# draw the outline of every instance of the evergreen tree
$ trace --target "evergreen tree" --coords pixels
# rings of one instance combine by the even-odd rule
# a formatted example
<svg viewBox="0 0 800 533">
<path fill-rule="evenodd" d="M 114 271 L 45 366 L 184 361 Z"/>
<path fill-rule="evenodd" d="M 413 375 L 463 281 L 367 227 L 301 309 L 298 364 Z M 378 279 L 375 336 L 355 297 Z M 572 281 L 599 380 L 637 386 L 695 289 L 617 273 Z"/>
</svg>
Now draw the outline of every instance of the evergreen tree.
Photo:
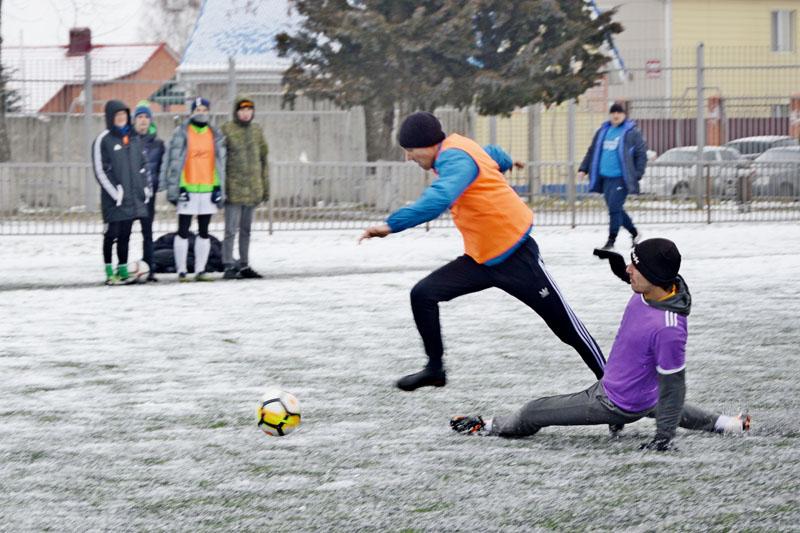
<svg viewBox="0 0 800 533">
<path fill-rule="evenodd" d="M 10 146 L 7 129 L 6 118 L 6 102 L 7 98 L 6 87 L 6 80 L 7 76 L 5 70 L 2 65 L 2 57 L 0 54 L 0 98 L 2 98 L 2 105 L 0 105 L 0 162 L 5 162 L 11 160 Z M 2 0 L 0 0 L 0 23 L 2 16 Z M 0 32 L 0 52 L 2 49 L 2 35 Z"/>
<path fill-rule="evenodd" d="M 289 102 L 298 92 L 312 98 L 328 98 L 343 107 L 364 106 L 367 125 L 367 153 L 370 160 L 395 158 L 398 154 L 391 135 L 396 107 L 404 112 L 447 105 L 463 108 L 474 104 L 481 113 L 510 113 L 514 108 L 538 102 L 553 104 L 578 96 L 595 83 L 608 59 L 599 49 L 606 37 L 622 29 L 611 21 L 612 11 L 593 20 L 584 0 L 294 0 L 293 5 L 305 19 L 300 29 L 292 35 L 285 33 L 276 36 L 278 51 L 294 61 L 284 76 Z"/>
</svg>

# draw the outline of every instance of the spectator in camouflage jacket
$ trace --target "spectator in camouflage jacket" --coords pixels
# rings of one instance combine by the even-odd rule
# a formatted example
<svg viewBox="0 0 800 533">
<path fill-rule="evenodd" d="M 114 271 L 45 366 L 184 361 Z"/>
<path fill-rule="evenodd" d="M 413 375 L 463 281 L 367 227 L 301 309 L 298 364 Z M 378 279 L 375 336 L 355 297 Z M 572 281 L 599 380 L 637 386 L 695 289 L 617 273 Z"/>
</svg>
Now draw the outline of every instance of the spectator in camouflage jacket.
<svg viewBox="0 0 800 533">
<path fill-rule="evenodd" d="M 225 266 L 225 279 L 258 278 L 263 277 L 252 269 L 248 263 L 251 224 L 256 206 L 269 198 L 268 160 L 268 147 L 261 127 L 254 122 L 255 107 L 253 101 L 246 97 L 240 96 L 234 101 L 233 119 L 222 126 L 227 151 L 226 172 L 225 234 L 223 244 L 223 262 Z M 235 261 L 233 257 L 234 240 L 239 232 L 239 261 Z"/>
</svg>

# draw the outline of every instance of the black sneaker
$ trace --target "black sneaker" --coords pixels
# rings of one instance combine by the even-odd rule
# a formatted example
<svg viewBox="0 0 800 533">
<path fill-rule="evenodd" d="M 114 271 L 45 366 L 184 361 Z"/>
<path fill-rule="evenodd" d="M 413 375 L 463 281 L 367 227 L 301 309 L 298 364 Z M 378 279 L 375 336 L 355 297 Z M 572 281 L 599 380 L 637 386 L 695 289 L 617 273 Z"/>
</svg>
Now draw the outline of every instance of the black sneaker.
<svg viewBox="0 0 800 533">
<path fill-rule="evenodd" d="M 242 277 L 240 274 L 239 270 L 235 268 L 227 268 L 224 273 L 223 278 L 224 279 L 228 280 L 235 279 L 241 279 Z"/>
<path fill-rule="evenodd" d="M 609 433 L 611 438 L 619 438 L 621 433 L 624 428 L 624 424 L 609 424 L 608 429 L 609 429 Z"/>
<path fill-rule="evenodd" d="M 607 251 L 615 249 L 614 248 L 615 240 L 614 238 L 610 238 L 606 241 L 605 245 L 598 249 Z"/>
<path fill-rule="evenodd" d="M 243 268 L 239 272 L 240 277 L 246 279 L 262 279 L 263 276 L 248 266 Z"/>
<path fill-rule="evenodd" d="M 146 279 L 147 282 L 157 282 L 159 281 L 152 271 L 148 274 L 148 275 Z"/>
<path fill-rule="evenodd" d="M 397 387 L 405 391 L 411 391 L 427 386 L 442 387 L 446 385 L 446 372 L 442 369 L 436 370 L 425 367 L 422 371 L 405 376 L 397 381 Z"/>
<path fill-rule="evenodd" d="M 450 428 L 459 433 L 472 434 L 472 435 L 484 433 L 485 424 L 481 416 L 477 415 L 471 416 L 459 416 L 453 417 L 450 421 Z"/>
</svg>

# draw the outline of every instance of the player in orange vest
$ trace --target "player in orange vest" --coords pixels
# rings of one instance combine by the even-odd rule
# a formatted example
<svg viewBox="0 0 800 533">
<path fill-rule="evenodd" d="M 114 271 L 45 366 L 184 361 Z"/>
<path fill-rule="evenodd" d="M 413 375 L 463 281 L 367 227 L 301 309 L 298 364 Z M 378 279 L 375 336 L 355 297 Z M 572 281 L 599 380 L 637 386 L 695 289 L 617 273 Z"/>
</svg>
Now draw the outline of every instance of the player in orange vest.
<svg viewBox="0 0 800 533">
<path fill-rule="evenodd" d="M 416 202 L 392 213 L 383 224 L 366 228 L 358 241 L 396 233 L 434 219 L 449 208 L 456 226 L 463 236 L 465 254 L 438 269 L 416 284 L 411 293 L 412 311 L 428 357 L 428 363 L 422 371 L 401 378 L 396 384 L 401 390 L 411 391 L 424 386 L 442 387 L 446 384 L 438 303 L 493 287 L 499 288 L 519 299 L 539 314 L 558 337 L 577 351 L 598 379 L 602 377 L 605 361 L 599 346 L 569 306 L 544 266 L 537 244 L 530 235 L 534 214 L 507 183 L 502 173 L 512 166 L 510 157 L 497 146 L 481 147 L 471 139 L 455 134 L 446 136 L 437 118 L 430 113 L 418 112 L 407 117 L 400 128 L 398 139 L 408 158 L 426 170 L 432 170 L 439 176 Z"/>
</svg>

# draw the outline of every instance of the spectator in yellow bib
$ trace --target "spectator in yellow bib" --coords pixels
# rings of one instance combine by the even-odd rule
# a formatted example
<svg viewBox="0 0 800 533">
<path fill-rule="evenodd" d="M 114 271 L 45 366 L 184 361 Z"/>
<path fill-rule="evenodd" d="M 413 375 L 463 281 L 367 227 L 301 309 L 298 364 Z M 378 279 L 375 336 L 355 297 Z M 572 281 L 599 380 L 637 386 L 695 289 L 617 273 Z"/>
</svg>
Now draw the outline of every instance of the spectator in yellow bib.
<svg viewBox="0 0 800 533">
<path fill-rule="evenodd" d="M 211 247 L 210 236 L 208 230 L 211 218 L 224 202 L 225 168 L 225 147 L 223 135 L 209 123 L 209 100 L 198 96 L 191 102 L 191 117 L 175 130 L 169 144 L 162 170 L 164 177 L 161 181 L 167 188 L 167 199 L 177 207 L 178 219 L 178 234 L 174 240 L 175 265 L 180 281 L 187 281 L 187 263 L 189 244 L 189 230 L 193 216 L 197 216 L 199 232 L 194 245 L 194 268 L 196 281 L 210 281 L 214 280 L 205 271 Z"/>
</svg>

